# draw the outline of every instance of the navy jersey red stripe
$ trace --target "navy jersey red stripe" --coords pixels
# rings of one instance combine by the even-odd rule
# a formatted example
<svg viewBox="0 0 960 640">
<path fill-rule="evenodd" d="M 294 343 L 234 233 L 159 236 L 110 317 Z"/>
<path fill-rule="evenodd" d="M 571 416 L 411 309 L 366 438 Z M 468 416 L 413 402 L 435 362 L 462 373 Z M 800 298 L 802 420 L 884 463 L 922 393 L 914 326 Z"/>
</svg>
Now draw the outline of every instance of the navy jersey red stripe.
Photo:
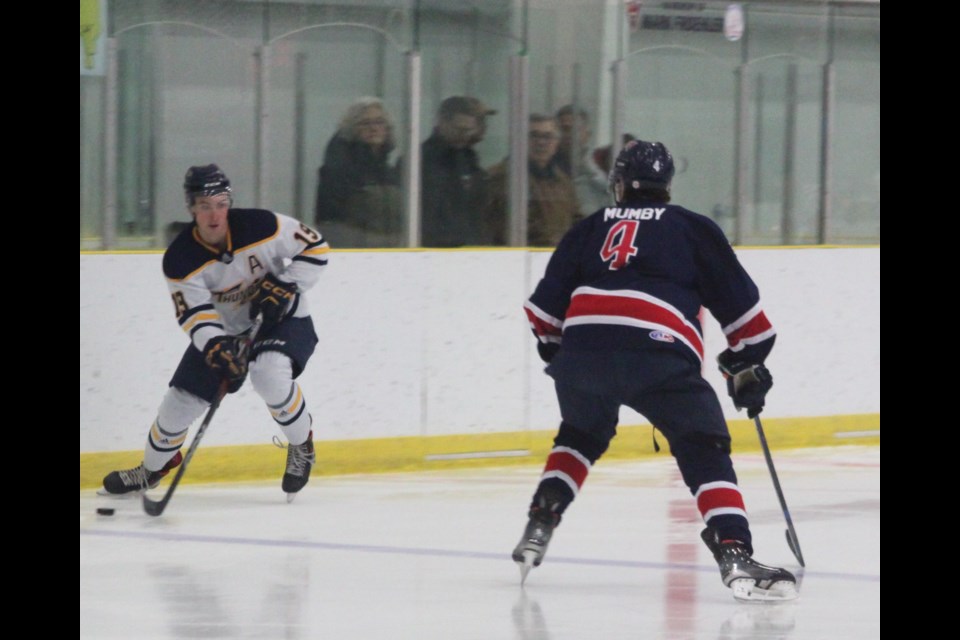
<svg viewBox="0 0 960 640">
<path fill-rule="evenodd" d="M 544 342 L 561 342 L 565 350 L 597 350 L 667 348 L 681 350 L 702 361 L 704 354 L 702 330 L 698 316 L 704 307 L 719 321 L 731 349 L 740 352 L 745 361 L 762 363 L 772 347 L 776 333 L 761 308 L 758 289 L 737 258 L 721 229 L 711 219 L 676 205 L 638 201 L 629 206 L 603 208 L 572 227 L 558 245 L 537 288 L 524 306 L 534 334 Z"/>
</svg>

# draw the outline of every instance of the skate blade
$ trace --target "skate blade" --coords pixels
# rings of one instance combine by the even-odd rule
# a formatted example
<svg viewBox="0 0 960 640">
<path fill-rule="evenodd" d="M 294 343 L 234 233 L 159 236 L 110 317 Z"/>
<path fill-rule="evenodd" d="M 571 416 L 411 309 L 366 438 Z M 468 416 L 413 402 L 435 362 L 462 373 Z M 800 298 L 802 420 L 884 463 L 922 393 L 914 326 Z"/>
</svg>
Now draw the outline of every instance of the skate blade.
<svg viewBox="0 0 960 640">
<path fill-rule="evenodd" d="M 286 500 L 288 504 L 293 502 L 297 495 L 297 493 L 287 493 L 286 496 Z"/>
<path fill-rule="evenodd" d="M 775 582 L 768 590 L 757 587 L 754 581 L 749 579 L 737 579 L 730 584 L 735 599 L 741 602 L 780 602 L 793 600 L 799 597 L 799 593 L 794 583 L 786 581 Z"/>
<path fill-rule="evenodd" d="M 530 571 L 534 565 L 534 561 L 536 557 L 536 552 L 531 550 L 526 550 L 522 552 L 523 560 L 517 562 L 521 575 L 521 586 L 523 586 Z"/>
<path fill-rule="evenodd" d="M 118 500 L 133 499 L 140 499 L 145 491 L 142 490 L 138 490 L 120 494 L 109 493 L 104 487 L 101 487 L 96 490 L 96 495 Z"/>
</svg>

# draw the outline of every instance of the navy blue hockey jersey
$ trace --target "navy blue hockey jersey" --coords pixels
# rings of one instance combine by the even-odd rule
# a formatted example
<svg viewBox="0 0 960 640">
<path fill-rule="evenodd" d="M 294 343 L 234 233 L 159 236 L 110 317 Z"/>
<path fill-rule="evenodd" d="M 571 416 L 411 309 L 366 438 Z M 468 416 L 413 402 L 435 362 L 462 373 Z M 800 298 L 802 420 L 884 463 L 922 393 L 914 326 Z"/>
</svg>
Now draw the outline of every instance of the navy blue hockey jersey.
<svg viewBox="0 0 960 640">
<path fill-rule="evenodd" d="M 699 314 L 704 306 L 722 326 L 730 349 L 748 363 L 762 363 L 772 348 L 776 333 L 762 310 L 757 287 L 738 260 L 721 229 L 711 219 L 673 204 L 638 202 L 628 206 L 603 208 L 573 226 L 564 236 L 548 263 L 544 276 L 524 307 L 535 335 L 544 343 L 562 343 L 564 350 L 604 350 L 666 348 L 686 350 L 703 362 L 704 350 Z"/>
</svg>

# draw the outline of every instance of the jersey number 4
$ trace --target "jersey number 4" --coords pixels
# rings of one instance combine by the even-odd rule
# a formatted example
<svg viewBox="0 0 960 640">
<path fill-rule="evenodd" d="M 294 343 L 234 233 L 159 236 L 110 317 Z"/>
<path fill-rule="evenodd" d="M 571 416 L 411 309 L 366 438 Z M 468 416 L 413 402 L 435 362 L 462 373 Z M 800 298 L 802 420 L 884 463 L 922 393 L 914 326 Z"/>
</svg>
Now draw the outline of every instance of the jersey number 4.
<svg viewBox="0 0 960 640">
<path fill-rule="evenodd" d="M 640 223 L 635 220 L 621 220 L 612 226 L 607 235 L 600 253 L 600 257 L 605 262 L 609 262 L 609 270 L 617 270 L 627 265 L 632 257 L 639 253 L 634 244 Z"/>
</svg>

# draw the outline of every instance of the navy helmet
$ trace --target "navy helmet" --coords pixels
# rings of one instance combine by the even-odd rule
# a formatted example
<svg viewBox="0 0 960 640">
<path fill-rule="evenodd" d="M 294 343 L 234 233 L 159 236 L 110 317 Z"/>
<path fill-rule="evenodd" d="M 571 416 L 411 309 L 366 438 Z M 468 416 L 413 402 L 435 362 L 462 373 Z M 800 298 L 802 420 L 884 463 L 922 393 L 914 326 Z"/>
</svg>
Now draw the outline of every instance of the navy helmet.
<svg viewBox="0 0 960 640">
<path fill-rule="evenodd" d="M 229 180 L 221 169 L 215 163 L 203 166 L 191 166 L 186 173 L 183 186 L 187 205 L 192 206 L 197 197 L 218 195 L 224 193 L 230 195 L 232 200 L 232 191 Z"/>
<path fill-rule="evenodd" d="M 647 189 L 657 189 L 669 192 L 671 183 L 675 173 L 675 166 L 672 156 L 663 143 L 638 140 L 630 140 L 621 150 L 609 174 L 609 185 L 612 192 L 618 181 L 622 180 L 625 192 Z"/>
</svg>

